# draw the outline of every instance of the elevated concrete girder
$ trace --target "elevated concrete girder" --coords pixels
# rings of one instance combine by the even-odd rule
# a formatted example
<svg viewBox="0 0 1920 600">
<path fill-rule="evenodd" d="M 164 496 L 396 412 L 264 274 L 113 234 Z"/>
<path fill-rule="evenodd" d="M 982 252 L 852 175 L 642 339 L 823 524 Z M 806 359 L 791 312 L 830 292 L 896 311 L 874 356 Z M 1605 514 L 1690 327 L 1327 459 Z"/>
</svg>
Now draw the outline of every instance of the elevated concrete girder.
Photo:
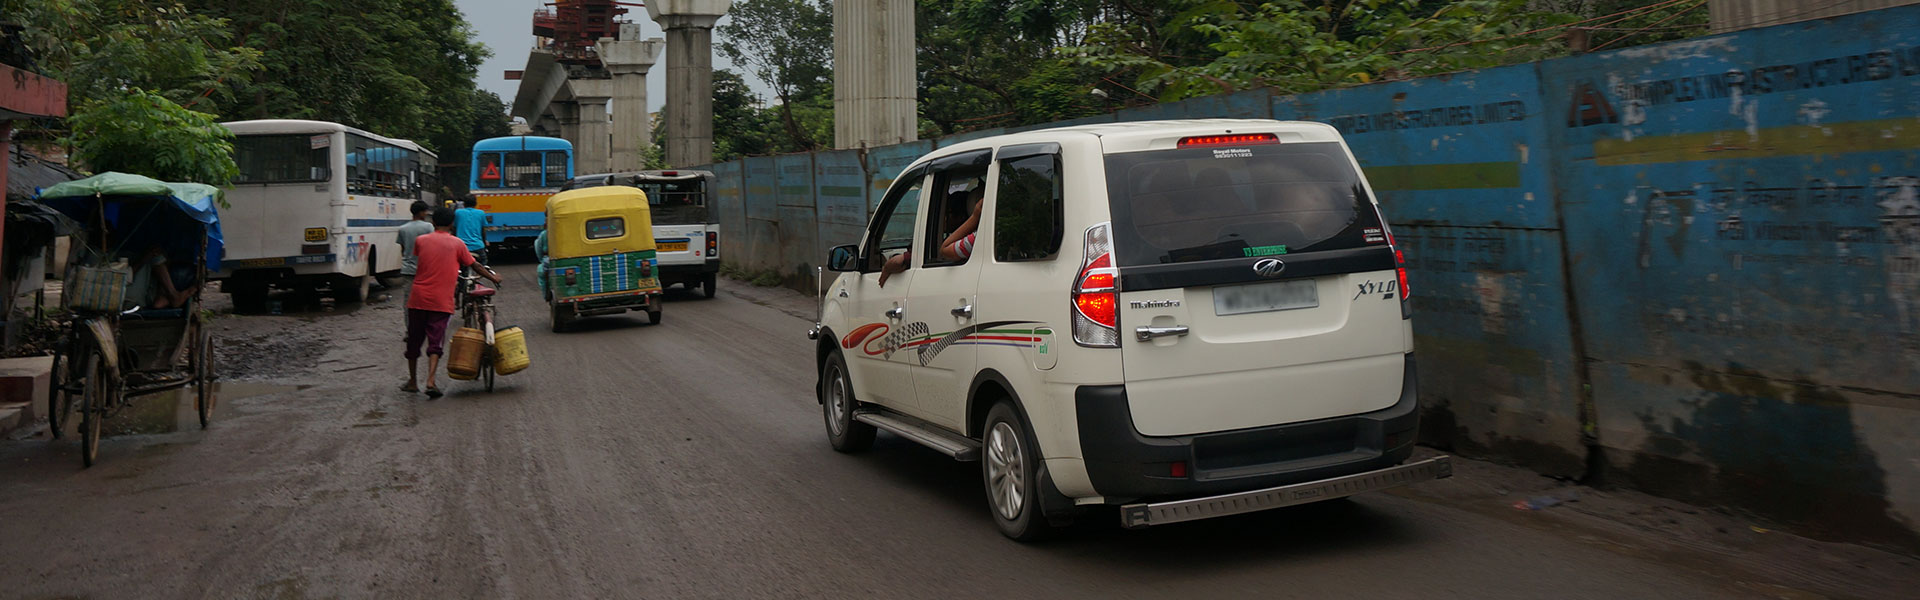
<svg viewBox="0 0 1920 600">
<path fill-rule="evenodd" d="M 545 49 L 536 48 L 530 51 L 528 61 L 514 99 L 511 114 L 533 122 L 548 110 L 548 106 L 562 90 L 568 75 L 566 69 L 556 61 L 554 56 Z"/>
</svg>

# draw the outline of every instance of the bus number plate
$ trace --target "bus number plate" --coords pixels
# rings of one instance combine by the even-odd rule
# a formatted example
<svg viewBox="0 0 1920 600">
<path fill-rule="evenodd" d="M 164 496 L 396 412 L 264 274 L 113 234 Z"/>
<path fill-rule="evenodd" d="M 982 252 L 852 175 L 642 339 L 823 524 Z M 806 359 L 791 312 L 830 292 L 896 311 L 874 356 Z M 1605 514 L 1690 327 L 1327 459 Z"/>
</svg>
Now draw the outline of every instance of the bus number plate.
<svg viewBox="0 0 1920 600">
<path fill-rule="evenodd" d="M 304 232 L 304 240 L 307 242 L 322 242 L 327 240 L 329 231 L 325 228 L 306 228 Z"/>
<path fill-rule="evenodd" d="M 688 240 L 679 240 L 677 241 L 662 241 L 657 244 L 657 251 L 662 252 L 685 252 L 688 248 Z"/>
</svg>

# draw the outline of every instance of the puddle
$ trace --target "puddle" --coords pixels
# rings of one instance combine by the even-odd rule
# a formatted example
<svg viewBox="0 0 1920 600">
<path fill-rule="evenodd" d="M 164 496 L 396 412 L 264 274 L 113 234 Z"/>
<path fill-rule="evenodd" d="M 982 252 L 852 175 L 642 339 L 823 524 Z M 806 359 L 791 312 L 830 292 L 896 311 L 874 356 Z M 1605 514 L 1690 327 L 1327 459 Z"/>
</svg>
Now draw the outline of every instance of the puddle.
<svg viewBox="0 0 1920 600">
<path fill-rule="evenodd" d="M 195 404 L 195 389 L 190 386 L 177 390 L 132 398 L 131 405 L 122 408 L 103 424 L 103 436 L 153 434 L 200 429 Z M 215 422 L 232 415 L 232 400 L 301 390 L 309 386 L 299 386 L 243 382 L 220 382 L 214 384 L 216 400 L 212 417 Z M 62 423 L 65 435 L 79 436 L 79 414 L 76 410 L 67 422 Z"/>
</svg>

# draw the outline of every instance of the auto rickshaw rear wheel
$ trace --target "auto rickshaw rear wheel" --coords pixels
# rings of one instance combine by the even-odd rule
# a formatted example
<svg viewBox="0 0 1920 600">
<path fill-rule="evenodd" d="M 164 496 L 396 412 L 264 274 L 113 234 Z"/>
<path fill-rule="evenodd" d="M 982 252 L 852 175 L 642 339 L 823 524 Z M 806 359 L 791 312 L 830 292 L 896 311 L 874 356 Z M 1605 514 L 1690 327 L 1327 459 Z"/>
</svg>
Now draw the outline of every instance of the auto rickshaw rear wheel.
<svg viewBox="0 0 1920 600">
<path fill-rule="evenodd" d="M 554 333 L 561 333 L 565 332 L 571 319 L 571 311 L 564 305 L 558 302 L 550 303 L 550 313 L 551 331 Z"/>
</svg>

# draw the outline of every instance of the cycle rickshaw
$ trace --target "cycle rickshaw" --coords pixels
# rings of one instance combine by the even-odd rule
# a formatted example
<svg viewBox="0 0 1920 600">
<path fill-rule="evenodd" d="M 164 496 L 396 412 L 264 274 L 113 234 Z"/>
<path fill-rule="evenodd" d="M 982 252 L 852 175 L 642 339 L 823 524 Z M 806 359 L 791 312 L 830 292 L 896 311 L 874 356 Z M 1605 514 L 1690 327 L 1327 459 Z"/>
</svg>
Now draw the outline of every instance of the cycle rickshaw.
<svg viewBox="0 0 1920 600">
<path fill-rule="evenodd" d="M 142 176 L 111 172 L 46 188 L 38 195 L 41 202 L 79 223 L 84 233 L 74 240 L 75 253 L 66 275 L 63 302 L 73 313 L 66 335 L 57 345 L 48 401 L 50 424 L 56 438 L 61 436 L 63 424 L 78 412 L 84 465 L 96 462 L 103 421 L 138 397 L 194 386 L 196 411 L 202 428 L 206 428 L 215 402 L 212 336 L 199 292 L 223 253 L 216 201 L 220 190 L 205 184 L 163 182 Z M 143 292 L 168 288 L 164 294 Z"/>
</svg>

